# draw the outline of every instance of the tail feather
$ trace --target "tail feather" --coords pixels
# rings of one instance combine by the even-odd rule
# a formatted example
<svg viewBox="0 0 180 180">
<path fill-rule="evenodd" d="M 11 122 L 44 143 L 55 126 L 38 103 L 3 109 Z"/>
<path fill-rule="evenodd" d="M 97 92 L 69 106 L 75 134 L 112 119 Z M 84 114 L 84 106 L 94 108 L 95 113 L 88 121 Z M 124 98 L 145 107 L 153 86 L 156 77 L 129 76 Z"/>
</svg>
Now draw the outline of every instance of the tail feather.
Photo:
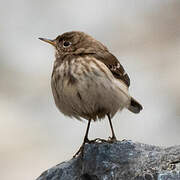
<svg viewBox="0 0 180 180">
<path fill-rule="evenodd" d="M 137 102 L 134 98 L 131 97 L 131 101 L 129 106 L 128 109 L 129 110 L 134 113 L 139 113 L 143 108 L 141 104 Z"/>
</svg>

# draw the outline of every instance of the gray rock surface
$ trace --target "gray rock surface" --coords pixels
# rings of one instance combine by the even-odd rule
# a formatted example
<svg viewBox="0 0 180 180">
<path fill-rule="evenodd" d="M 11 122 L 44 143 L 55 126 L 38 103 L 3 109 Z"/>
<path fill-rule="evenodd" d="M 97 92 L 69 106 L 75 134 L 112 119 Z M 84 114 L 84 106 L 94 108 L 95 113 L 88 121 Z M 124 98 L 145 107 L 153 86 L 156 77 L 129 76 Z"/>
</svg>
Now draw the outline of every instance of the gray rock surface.
<svg viewBox="0 0 180 180">
<path fill-rule="evenodd" d="M 156 146 L 139 143 L 135 143 L 131 141 L 123 140 L 125 141 L 119 141 L 115 143 L 98 143 L 86 144 L 83 158 L 79 156 L 70 160 L 66 162 L 63 162 L 53 167 L 41 174 L 41 176 L 36 180 L 147 180 L 155 179 L 160 180 L 180 180 L 180 146 L 175 146 L 167 148 L 163 148 Z"/>
</svg>

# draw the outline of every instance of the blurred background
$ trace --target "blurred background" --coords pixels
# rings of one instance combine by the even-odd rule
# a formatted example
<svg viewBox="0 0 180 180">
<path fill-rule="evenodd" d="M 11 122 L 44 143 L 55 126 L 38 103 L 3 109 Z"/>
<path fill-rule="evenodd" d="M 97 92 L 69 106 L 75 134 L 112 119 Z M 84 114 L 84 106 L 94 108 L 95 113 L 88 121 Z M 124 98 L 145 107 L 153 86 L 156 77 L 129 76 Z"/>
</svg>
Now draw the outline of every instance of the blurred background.
<svg viewBox="0 0 180 180">
<path fill-rule="evenodd" d="M 114 117 L 113 122 L 116 134 L 119 140 L 125 139 L 163 146 L 169 146 L 180 144 L 180 34 L 180 0 L 151 0 L 147 1 L 141 0 L 137 1 L 131 0 L 97 0 L 86 1 L 62 0 L 45 1 L 35 0 L 24 0 L 12 1 L 8 0 L 1 2 L 0 13 L 0 129 L 0 167 L 1 171 L 0 176 L 0 180 L 31 180 L 36 178 L 45 170 L 63 161 L 69 160 L 78 149 L 82 142 L 85 132 L 87 122 L 83 123 L 63 116 L 55 106 L 51 91 L 50 82 L 51 73 L 54 59 L 54 51 L 53 47 L 38 40 L 38 37 L 53 38 L 66 31 L 77 30 L 83 31 L 91 35 L 106 45 L 111 51 L 120 61 L 128 73 L 131 79 L 131 85 L 130 90 L 131 94 L 139 100 L 145 109 L 138 115 L 133 114 L 125 110 Z M 107 138 L 111 134 L 110 129 L 107 119 L 106 120 L 92 124 L 89 135 L 91 139 L 96 137 Z"/>
</svg>

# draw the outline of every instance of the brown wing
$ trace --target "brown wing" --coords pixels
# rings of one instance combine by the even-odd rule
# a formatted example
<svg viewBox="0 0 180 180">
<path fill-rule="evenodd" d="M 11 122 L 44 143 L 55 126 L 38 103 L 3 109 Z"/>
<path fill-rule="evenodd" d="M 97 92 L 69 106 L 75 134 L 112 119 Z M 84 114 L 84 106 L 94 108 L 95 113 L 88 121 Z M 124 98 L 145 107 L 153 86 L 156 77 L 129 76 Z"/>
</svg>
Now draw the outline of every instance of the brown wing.
<svg viewBox="0 0 180 180">
<path fill-rule="evenodd" d="M 111 71 L 115 78 L 122 80 L 127 86 L 128 88 L 130 85 L 130 79 L 128 75 L 125 71 L 123 67 L 114 55 L 113 56 L 110 52 L 106 51 L 102 51 L 104 52 L 99 52 L 92 54 L 92 56 L 104 63 L 109 69 Z"/>
</svg>

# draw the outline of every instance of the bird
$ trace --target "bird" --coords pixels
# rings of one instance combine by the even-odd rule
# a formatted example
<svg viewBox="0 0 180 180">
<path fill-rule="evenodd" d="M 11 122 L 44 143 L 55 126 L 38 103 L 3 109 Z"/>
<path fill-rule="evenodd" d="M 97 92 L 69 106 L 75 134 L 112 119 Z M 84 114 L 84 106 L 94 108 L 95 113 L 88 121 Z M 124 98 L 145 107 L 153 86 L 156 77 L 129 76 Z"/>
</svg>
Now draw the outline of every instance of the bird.
<svg viewBox="0 0 180 180">
<path fill-rule="evenodd" d="M 88 137 L 89 130 L 91 122 L 104 119 L 107 116 L 110 126 L 112 134 L 108 141 L 113 142 L 117 141 L 111 120 L 115 114 L 125 108 L 136 114 L 140 112 L 143 108 L 141 104 L 129 94 L 130 78 L 119 61 L 108 49 L 105 45 L 91 36 L 81 31 L 69 31 L 71 32 L 66 32 L 58 36 L 54 39 L 40 38 L 39 39 L 54 46 L 55 50 L 55 59 L 51 79 L 51 87 L 55 103 L 60 112 L 67 116 L 77 119 L 81 121 L 84 119 L 88 121 L 86 131 L 82 145 L 76 154 L 83 153 L 84 145 L 91 142 Z"/>
</svg>

